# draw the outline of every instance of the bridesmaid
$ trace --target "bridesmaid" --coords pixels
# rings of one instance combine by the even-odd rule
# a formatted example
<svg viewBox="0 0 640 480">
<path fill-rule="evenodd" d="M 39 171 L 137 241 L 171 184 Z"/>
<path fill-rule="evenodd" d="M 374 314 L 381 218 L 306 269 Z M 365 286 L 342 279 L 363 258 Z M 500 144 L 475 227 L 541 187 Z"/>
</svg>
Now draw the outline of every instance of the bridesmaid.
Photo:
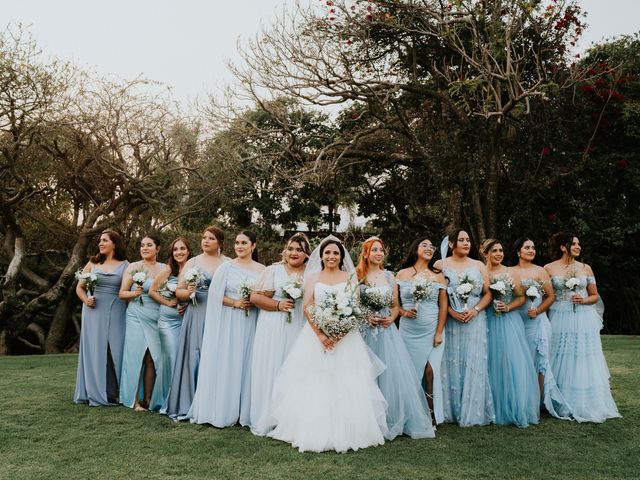
<svg viewBox="0 0 640 480">
<path fill-rule="evenodd" d="M 581 246 L 578 238 L 573 234 L 561 232 L 554 235 L 551 240 L 551 257 L 555 260 L 544 267 L 551 277 L 556 300 L 550 307 L 549 313 L 552 329 L 550 352 L 551 367 L 559 388 L 571 407 L 575 419 L 579 421 L 602 422 L 609 418 L 621 417 L 611 394 L 609 382 L 609 371 L 602 350 L 600 335 L 603 320 L 595 307 L 599 297 L 593 272 L 590 266 L 580 261 Z"/>
<path fill-rule="evenodd" d="M 398 315 L 398 295 L 393 274 L 384 269 L 385 249 L 382 239 L 371 237 L 363 243 L 356 271 L 360 287 L 360 302 L 372 311 L 368 326 L 363 328 L 362 335 L 365 342 L 377 357 L 386 365 L 386 369 L 377 377 L 378 386 L 388 404 L 386 419 L 388 431 L 385 435 L 385 439 L 392 440 L 397 436 L 405 434 L 413 438 L 431 438 L 435 436 L 426 398 L 411 358 L 394 322 Z M 382 303 L 379 299 L 374 306 L 366 304 L 369 295 L 389 300 L 387 306 L 377 309 Z"/>
<path fill-rule="evenodd" d="M 226 260 L 222 252 L 224 241 L 224 233 L 219 227 L 209 226 L 203 232 L 201 240 L 201 254 L 187 261 L 179 278 L 176 294 L 178 301 L 189 302 L 184 315 L 167 402 L 166 412 L 172 419 L 185 420 L 196 390 L 197 382 L 209 287 L 213 276 L 216 271 Z M 199 272 L 201 280 L 189 283 L 185 279 L 185 274 L 188 273 Z"/>
<path fill-rule="evenodd" d="M 488 239 L 483 242 L 480 251 L 486 262 L 492 285 L 497 286 L 502 282 L 503 290 L 489 289 L 494 297 L 493 305 L 487 309 L 489 354 L 489 376 L 495 410 L 495 423 L 502 425 L 514 425 L 523 428 L 539 422 L 539 396 L 536 372 L 530 359 L 524 328 L 519 314 L 516 310 L 523 305 L 525 300 L 520 279 L 516 272 L 503 265 L 504 255 L 502 243 L 495 239 Z"/>
<path fill-rule="evenodd" d="M 457 422 L 461 426 L 486 425 L 495 422 L 495 413 L 488 373 L 488 335 L 485 309 L 491 301 L 491 295 L 488 288 L 489 281 L 486 267 L 482 262 L 469 258 L 471 247 L 471 240 L 466 230 L 458 229 L 449 237 L 445 237 L 442 243 L 442 259 L 437 261 L 434 266 L 442 271 L 448 283 L 447 291 L 449 296 L 448 318 L 445 331 L 447 340 L 443 356 L 442 373 L 444 422 Z"/>
<path fill-rule="evenodd" d="M 161 395 L 155 383 L 157 372 L 161 370 L 161 362 L 160 341 L 158 329 L 159 304 L 148 295 L 149 289 L 154 278 L 164 269 L 165 265 L 156 261 L 161 246 L 159 238 L 147 234 L 140 242 L 140 255 L 142 260 L 129 265 L 124 274 L 119 295 L 121 299 L 129 301 L 126 317 L 126 330 L 120 388 L 120 403 L 137 411 L 158 410 L 161 406 Z M 133 277 L 139 272 L 144 272 L 146 277 L 143 283 L 136 282 Z"/>
<path fill-rule="evenodd" d="M 160 395 L 159 402 L 162 406 L 161 412 L 166 411 L 166 404 L 178 347 L 183 318 L 182 317 L 187 303 L 179 304 L 175 294 L 178 284 L 178 278 L 192 254 L 190 246 L 186 238 L 180 237 L 171 242 L 167 266 L 155 277 L 148 295 L 160 304 L 158 323 L 162 362 L 162 368 L 159 372 L 156 381 Z"/>
<path fill-rule="evenodd" d="M 526 301 L 524 305 L 518 309 L 524 325 L 526 339 L 534 366 L 538 375 L 538 379 L 541 402 L 545 409 L 552 415 L 561 419 L 568 419 L 572 418 L 571 409 L 558 387 L 550 366 L 549 349 L 551 338 L 551 326 L 546 312 L 555 300 L 555 296 L 549 275 L 543 268 L 533 263 L 536 255 L 535 243 L 529 238 L 523 237 L 515 241 L 514 248 L 514 265 L 513 270 L 520 276 Z"/>
<path fill-rule="evenodd" d="M 400 333 L 406 345 L 418 376 L 421 380 L 426 396 L 434 425 L 444 421 L 441 374 L 441 363 L 444 350 L 444 330 L 447 317 L 448 302 L 445 279 L 440 270 L 435 268 L 435 248 L 428 238 L 413 240 L 400 271 L 397 275 L 398 294 L 401 302 L 400 312 Z M 431 286 L 431 291 L 426 298 L 416 301 L 412 292 L 417 279 L 420 282 L 424 281 Z"/>
<path fill-rule="evenodd" d="M 250 302 L 250 295 L 243 295 L 243 290 L 252 288 L 265 267 L 257 261 L 256 236 L 252 231 L 244 230 L 237 235 L 235 241 L 236 258 L 220 267 L 213 278 L 208 300 L 204 335 L 202 345 L 202 366 L 198 373 L 198 386 L 188 415 L 192 423 L 207 423 L 220 428 L 240 424 L 247 427 L 250 423 L 252 349 L 256 326 L 257 312 Z"/>
<path fill-rule="evenodd" d="M 126 251 L 124 241 L 116 231 L 107 229 L 101 233 L 98 245 L 99 253 L 92 257 L 82 272 L 93 272 L 97 277 L 97 284 L 90 296 L 84 283 L 79 282 L 76 288 L 76 294 L 83 303 L 82 312 L 82 323 L 74 403 L 87 403 L 91 406 L 117 404 L 119 395 L 119 381 L 125 332 L 125 321 L 126 303 L 118 298 L 118 294 L 122 280 L 123 273 L 128 264 L 126 260 Z"/>
<path fill-rule="evenodd" d="M 251 393 L 250 422 L 252 434 L 264 436 L 275 427 L 275 420 L 271 415 L 271 397 L 274 379 L 305 322 L 302 309 L 302 279 L 307 261 L 311 252 L 308 238 L 303 233 L 296 233 L 288 241 L 283 254 L 284 262 L 273 264 L 265 269 L 257 283 L 256 290 L 251 295 L 251 302 L 259 308 L 253 351 L 251 371 Z M 295 280 L 296 276 L 300 283 L 300 295 L 295 301 L 282 290 L 290 280 Z"/>
</svg>

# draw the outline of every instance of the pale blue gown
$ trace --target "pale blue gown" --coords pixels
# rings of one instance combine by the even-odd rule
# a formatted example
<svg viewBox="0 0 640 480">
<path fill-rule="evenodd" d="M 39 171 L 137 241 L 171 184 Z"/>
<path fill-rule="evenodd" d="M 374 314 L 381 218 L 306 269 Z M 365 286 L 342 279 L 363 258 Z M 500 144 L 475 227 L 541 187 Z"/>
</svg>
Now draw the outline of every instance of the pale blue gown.
<svg viewBox="0 0 640 480">
<path fill-rule="evenodd" d="M 405 434 L 413 438 L 431 438 L 435 436 L 426 398 L 411 358 L 395 324 L 386 328 L 379 326 L 365 326 L 362 330 L 362 337 L 369 348 L 386 366 L 385 370 L 377 377 L 377 383 L 388 405 L 387 412 L 387 423 L 388 431 L 384 437 L 389 441 L 400 435 Z M 390 272 L 385 272 L 388 284 L 383 287 L 391 296 L 395 281 Z M 374 313 L 380 316 L 389 316 L 389 308 Z M 361 284 L 361 289 L 367 288 Z"/>
<path fill-rule="evenodd" d="M 174 367 L 179 347 L 180 334 L 183 320 L 183 316 L 179 314 L 176 307 L 170 307 L 161 303 L 159 310 L 158 326 L 160 339 L 162 362 L 162 368 L 158 371 L 158 375 L 156 379 L 161 396 L 162 412 L 166 412 L 168 396 Z M 166 283 L 177 287 L 178 281 L 178 277 L 171 275 Z"/>
<path fill-rule="evenodd" d="M 223 296 L 240 300 L 240 286 L 242 282 L 255 283 L 258 277 L 256 273 L 243 269 L 231 260 L 219 267 L 214 276 L 209 296 L 202 350 L 201 364 L 198 374 L 198 385 L 188 417 L 192 423 L 209 424 L 220 428 L 239 424 L 247 427 L 250 423 L 252 349 L 256 329 L 257 309 L 252 308 L 247 311 L 223 305 Z"/>
<path fill-rule="evenodd" d="M 211 276 L 207 271 L 201 268 L 204 279 L 196 291 L 196 306 L 190 299 L 184 315 L 174 365 L 169 392 L 166 403 L 165 413 L 175 420 L 184 420 L 191 406 L 196 391 L 199 368 L 209 289 L 211 282 Z M 197 260 L 195 256 L 194 267 L 198 267 Z"/>
<path fill-rule="evenodd" d="M 515 311 L 497 313 L 491 303 L 487 309 L 489 351 L 489 375 L 495 411 L 495 423 L 502 425 L 515 425 L 522 428 L 539 423 L 539 410 L 540 398 L 537 374 L 531 361 L 523 324 L 519 313 Z M 511 291 L 500 300 L 506 304 L 512 302 L 513 294 Z"/>
<path fill-rule="evenodd" d="M 425 367 L 430 363 L 433 373 L 433 403 L 435 419 L 438 424 L 444 422 L 441 373 L 441 364 L 445 346 L 445 334 L 443 330 L 441 345 L 433 347 L 433 341 L 437 328 L 439 311 L 438 292 L 446 286 L 434 282 L 435 293 L 432 298 L 421 300 L 416 307 L 414 298 L 411 292 L 413 287 L 413 281 L 398 281 L 400 298 L 403 309 L 408 310 L 416 308 L 417 313 L 415 318 L 401 317 L 399 330 L 412 360 L 416 373 L 421 380 L 426 395 Z"/>
<path fill-rule="evenodd" d="M 543 302 L 543 297 L 539 297 L 532 301 L 528 298 L 518 310 L 525 328 L 525 335 L 534 367 L 537 373 L 544 375 L 544 394 L 542 400 L 542 404 L 549 414 L 561 419 L 570 419 L 572 415 L 570 406 L 558 388 L 554 375 L 550 366 L 549 349 L 552 332 L 551 325 L 545 311 L 532 318 L 528 317 L 528 308 L 537 307 Z M 524 292 L 533 285 L 534 279 L 526 279 L 522 281 Z"/>
<path fill-rule="evenodd" d="M 147 278 L 144 283 L 142 295 L 129 301 L 126 316 L 126 329 L 120 388 L 120 403 L 130 408 L 134 407 L 137 395 L 138 400 L 143 400 L 144 384 L 144 370 L 143 359 L 146 351 L 148 350 L 153 360 L 156 374 L 162 370 L 162 360 L 158 327 L 159 304 L 147 294 L 154 278 Z M 162 405 L 163 401 L 158 382 L 155 382 L 150 403 L 148 407 L 151 411 L 159 410 Z M 138 287 L 134 282 L 131 286 L 132 291 Z"/>
<path fill-rule="evenodd" d="M 263 436 L 275 428 L 275 420 L 272 415 L 272 404 L 271 400 L 274 381 L 280 368 L 306 321 L 303 314 L 303 301 L 302 297 L 295 301 L 295 308 L 289 317 L 286 312 L 259 310 L 253 350 L 251 373 L 251 390 L 250 423 L 252 433 Z M 287 298 L 281 288 L 287 283 L 289 277 L 283 264 L 276 264 L 266 268 L 258 281 L 259 290 L 267 292 L 274 292 L 273 300 L 282 301 Z"/>
<path fill-rule="evenodd" d="M 93 271 L 98 279 L 94 292 L 95 304 L 94 309 L 83 304 L 76 384 L 74 399 L 75 403 L 87 403 L 91 406 L 108 405 L 110 400 L 118 402 L 118 388 L 122 359 L 125 331 L 126 302 L 118 297 L 124 271 L 129 264 L 126 260 L 110 272 L 105 272 L 100 264 L 94 266 Z M 108 350 L 110 350 L 112 362 L 108 362 Z"/>
<path fill-rule="evenodd" d="M 565 278 L 560 276 L 552 276 L 552 282 L 556 298 L 549 311 L 552 330 L 550 353 L 551 367 L 559 389 L 571 407 L 574 418 L 579 421 L 603 422 L 607 419 L 620 417 L 610 389 L 609 380 L 610 375 L 602 349 L 600 334 L 603 325 L 602 320 L 594 305 L 575 304 L 575 310 L 570 297 L 574 294 L 564 286 Z M 595 277 L 582 275 L 576 292 L 586 298 L 588 282 L 595 284 Z"/>
<path fill-rule="evenodd" d="M 444 421 L 457 423 L 461 426 L 487 425 L 495 422 L 495 413 L 488 371 L 488 331 L 486 314 L 484 310 L 476 315 L 471 322 L 465 324 L 448 316 L 445 329 L 447 341 L 444 350 L 442 366 L 443 399 Z M 448 282 L 448 290 L 451 307 L 459 311 L 464 311 L 463 301 L 457 300 L 454 292 L 459 282 L 459 275 L 456 271 L 445 266 L 443 272 Z M 467 303 L 469 309 L 477 305 L 482 296 L 483 275 L 476 267 L 471 267 L 462 272 L 471 275 L 479 286 L 472 291 Z"/>
</svg>

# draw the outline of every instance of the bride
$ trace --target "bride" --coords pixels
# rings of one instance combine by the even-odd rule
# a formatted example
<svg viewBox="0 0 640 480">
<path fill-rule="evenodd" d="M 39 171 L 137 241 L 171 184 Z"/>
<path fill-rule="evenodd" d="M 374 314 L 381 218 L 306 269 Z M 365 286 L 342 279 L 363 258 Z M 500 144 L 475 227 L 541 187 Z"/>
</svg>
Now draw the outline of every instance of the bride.
<svg viewBox="0 0 640 480">
<path fill-rule="evenodd" d="M 358 331 L 353 331 L 341 338 L 327 336 L 312 321 L 308 312 L 308 307 L 330 294 L 355 290 L 355 270 L 352 262 L 341 242 L 336 237 L 327 237 L 311 255 L 305 274 L 304 308 L 307 321 L 275 380 L 272 399 L 273 411 L 276 427 L 268 436 L 290 443 L 301 451 L 311 451 L 318 452 L 332 450 L 343 452 L 383 444 L 386 431 L 386 403 L 376 383 L 376 378 L 385 368 L 381 361 L 370 352 Z"/>
</svg>

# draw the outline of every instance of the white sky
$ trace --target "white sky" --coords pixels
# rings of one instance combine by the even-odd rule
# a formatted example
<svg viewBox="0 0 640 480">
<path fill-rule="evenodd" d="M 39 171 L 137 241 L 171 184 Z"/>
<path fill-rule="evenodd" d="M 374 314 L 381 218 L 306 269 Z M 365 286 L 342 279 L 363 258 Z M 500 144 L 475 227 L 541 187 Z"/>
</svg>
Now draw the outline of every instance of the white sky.
<svg viewBox="0 0 640 480">
<path fill-rule="evenodd" d="M 80 66 L 92 68 L 102 74 L 112 74 L 122 78 L 132 78 L 142 75 L 147 78 L 165 83 L 173 88 L 176 99 L 184 103 L 208 91 L 214 91 L 232 79 L 226 68 L 226 60 L 235 58 L 237 40 L 250 38 L 272 19 L 285 4 L 292 5 L 295 0 L 114 0 L 100 2 L 88 0 L 0 0 L 0 27 L 19 22 L 30 26 L 31 32 L 45 53 L 73 61 Z M 587 18 L 588 28 L 580 44 L 585 48 L 592 42 L 616 35 L 640 31 L 640 0 L 581 0 L 582 7 L 590 14 Z M 301 0 L 315 3 L 319 0 Z"/>
</svg>

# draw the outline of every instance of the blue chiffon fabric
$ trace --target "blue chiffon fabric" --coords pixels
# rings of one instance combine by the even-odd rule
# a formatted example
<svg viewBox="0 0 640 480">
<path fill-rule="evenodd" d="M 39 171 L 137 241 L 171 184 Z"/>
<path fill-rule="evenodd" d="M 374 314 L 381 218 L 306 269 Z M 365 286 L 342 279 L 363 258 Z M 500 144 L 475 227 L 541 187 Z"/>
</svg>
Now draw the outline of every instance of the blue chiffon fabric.
<svg viewBox="0 0 640 480">
<path fill-rule="evenodd" d="M 158 328 L 159 304 L 148 295 L 153 278 L 147 278 L 144 283 L 142 295 L 129 301 L 126 316 L 126 329 L 120 388 L 120 403 L 132 409 L 137 399 L 142 401 L 144 389 L 144 372 L 143 359 L 146 351 L 148 350 L 153 360 L 156 373 L 162 371 L 162 358 Z M 162 405 L 163 401 L 158 382 L 155 382 L 151 399 L 148 408 L 154 411 L 159 410 Z M 131 286 L 132 291 L 138 287 L 134 282 Z"/>
<path fill-rule="evenodd" d="M 386 369 L 377 377 L 377 383 L 388 405 L 387 412 L 387 424 L 388 430 L 385 434 L 386 439 L 391 440 L 400 435 L 405 434 L 413 438 L 433 438 L 435 435 L 425 395 L 410 355 L 395 324 L 392 324 L 386 328 L 379 326 L 365 326 L 362 330 L 362 336 L 366 344 L 381 361 L 386 365 Z M 391 295 L 395 281 L 390 273 L 386 271 L 389 284 L 383 287 Z M 389 316 L 389 308 L 374 313 L 380 316 Z"/>
<path fill-rule="evenodd" d="M 522 428 L 538 423 L 540 398 L 537 375 L 530 357 L 529 349 L 525 336 L 524 327 L 518 311 L 513 311 L 498 313 L 491 304 L 487 309 L 489 349 L 489 375 L 495 411 L 495 423 L 505 425 L 515 425 Z M 507 304 L 512 301 L 512 294 L 507 294 L 500 300 Z"/>
<path fill-rule="evenodd" d="M 438 283 L 433 284 L 436 290 L 432 297 L 421 301 L 416 305 L 412 292 L 414 281 L 398 281 L 400 298 L 403 309 L 408 310 L 416 308 L 417 313 L 415 318 L 401 317 L 399 330 L 413 364 L 416 374 L 420 380 L 426 394 L 425 368 L 429 363 L 433 372 L 433 400 L 435 422 L 440 423 L 444 422 L 443 397 L 441 375 L 441 364 L 445 346 L 445 335 L 444 330 L 442 336 L 443 342 L 435 348 L 432 344 L 437 329 L 439 312 L 438 297 L 438 292 L 446 287 Z"/>
<path fill-rule="evenodd" d="M 443 399 L 444 421 L 457 423 L 461 426 L 486 425 L 495 422 L 495 413 L 488 371 L 488 331 L 486 314 L 483 309 L 471 322 L 465 324 L 448 316 L 445 330 L 447 337 L 442 366 Z M 472 309 L 480 300 L 482 295 L 483 275 L 476 267 L 469 267 L 464 272 L 475 279 L 478 285 L 471 293 L 466 306 Z M 451 299 L 459 282 L 458 271 L 445 267 L 443 272 L 448 282 L 448 292 Z M 461 302 L 449 301 L 452 307 L 463 308 Z"/>
<path fill-rule="evenodd" d="M 110 401 L 118 402 L 118 387 L 122 362 L 125 328 L 126 303 L 118 297 L 124 271 L 129 264 L 126 260 L 110 272 L 104 271 L 100 264 L 94 266 L 93 271 L 98 279 L 94 292 L 95 308 L 82 305 L 82 323 L 80 335 L 80 343 L 74 400 L 77 403 L 87 403 L 91 406 L 108 405 Z M 112 364 L 108 360 L 108 350 L 111 354 Z"/>
<path fill-rule="evenodd" d="M 550 350 L 550 364 L 559 389 L 571 407 L 574 418 L 579 421 L 600 422 L 620 416 L 612 396 L 609 383 L 609 372 L 602 348 L 600 334 L 603 325 L 601 317 L 593 305 L 573 304 L 571 299 L 573 292 L 565 287 L 566 278 L 559 276 L 552 276 L 552 282 L 556 298 L 549 311 L 552 330 Z M 582 275 L 576 292 L 586 298 L 588 283 L 595 283 L 594 277 Z"/>
</svg>

